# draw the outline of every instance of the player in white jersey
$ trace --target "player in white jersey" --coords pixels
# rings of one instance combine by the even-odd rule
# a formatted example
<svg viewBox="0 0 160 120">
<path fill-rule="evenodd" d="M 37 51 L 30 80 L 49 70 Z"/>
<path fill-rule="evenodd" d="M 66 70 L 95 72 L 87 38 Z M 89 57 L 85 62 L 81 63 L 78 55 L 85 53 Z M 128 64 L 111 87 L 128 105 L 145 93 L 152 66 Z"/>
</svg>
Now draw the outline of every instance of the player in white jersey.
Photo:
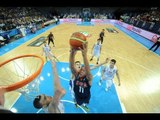
<svg viewBox="0 0 160 120">
<path fill-rule="evenodd" d="M 101 41 L 99 38 L 96 43 L 93 45 L 92 52 L 92 56 L 90 60 L 91 61 L 92 61 L 94 56 L 97 58 L 97 63 L 98 65 L 99 61 L 101 50 L 102 44 L 100 43 Z"/>
<path fill-rule="evenodd" d="M 41 109 L 41 108 L 45 110 L 45 112 L 52 113 L 64 113 L 64 107 L 62 102 L 60 101 L 65 94 L 66 92 L 62 87 L 60 83 L 60 81 L 57 70 L 56 65 L 55 59 L 54 61 L 51 57 L 52 57 L 49 53 L 47 54 L 49 59 L 50 59 L 52 66 L 53 73 L 54 77 L 53 84 L 54 92 L 54 96 L 50 97 L 52 96 L 48 96 L 44 94 L 39 95 L 34 99 L 33 104 L 35 108 L 40 109 Z"/>
<path fill-rule="evenodd" d="M 54 56 L 54 60 L 55 58 L 58 62 L 59 61 L 53 54 L 51 51 L 51 48 L 46 42 L 45 40 L 44 43 L 42 50 L 43 48 L 43 54 L 45 57 L 47 62 L 47 59 L 49 57 L 47 57 L 49 53 L 53 58 Z"/>
<path fill-rule="evenodd" d="M 101 80 L 100 78 L 99 85 L 101 86 L 102 81 L 106 81 L 106 89 L 104 90 L 108 91 L 111 86 L 112 86 L 114 77 L 115 75 L 115 73 L 118 79 L 119 84 L 118 84 L 120 87 L 120 79 L 117 67 L 114 65 L 116 64 L 116 60 L 115 59 L 111 59 L 110 64 L 105 66 L 103 70 L 102 71 Z"/>
</svg>

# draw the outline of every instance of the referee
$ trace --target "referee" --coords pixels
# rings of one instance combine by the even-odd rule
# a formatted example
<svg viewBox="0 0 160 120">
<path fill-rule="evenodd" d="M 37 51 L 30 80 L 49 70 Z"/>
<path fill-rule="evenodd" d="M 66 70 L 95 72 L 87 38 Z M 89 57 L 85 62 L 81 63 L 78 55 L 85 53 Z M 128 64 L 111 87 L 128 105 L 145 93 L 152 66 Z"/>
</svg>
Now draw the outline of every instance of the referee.
<svg viewBox="0 0 160 120">
<path fill-rule="evenodd" d="M 99 38 L 101 41 L 101 45 L 103 43 L 104 31 L 106 30 L 102 29 L 101 33 L 99 34 Z"/>
<path fill-rule="evenodd" d="M 49 45 L 51 41 L 53 43 L 53 47 L 55 47 L 54 42 L 54 37 L 51 31 L 50 34 L 48 36 L 48 45 Z"/>
<path fill-rule="evenodd" d="M 160 45 L 160 37 L 158 37 L 157 40 L 157 42 L 153 44 L 151 48 L 148 50 L 150 50 L 156 46 L 156 47 L 153 51 L 155 52 L 158 48 Z"/>
</svg>

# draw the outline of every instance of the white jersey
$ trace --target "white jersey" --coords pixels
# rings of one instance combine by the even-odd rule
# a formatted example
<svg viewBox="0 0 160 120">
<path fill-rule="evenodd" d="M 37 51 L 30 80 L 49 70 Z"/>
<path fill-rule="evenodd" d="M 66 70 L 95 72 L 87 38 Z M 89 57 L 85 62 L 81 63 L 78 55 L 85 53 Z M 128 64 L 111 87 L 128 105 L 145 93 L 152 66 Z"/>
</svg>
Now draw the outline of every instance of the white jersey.
<svg viewBox="0 0 160 120">
<path fill-rule="evenodd" d="M 93 56 L 99 57 L 100 56 L 101 44 L 95 44 L 93 50 Z"/>
<path fill-rule="evenodd" d="M 115 65 L 114 68 L 110 68 L 110 66 L 108 65 L 103 69 L 105 69 L 104 74 L 104 78 L 107 80 L 113 80 L 114 76 L 117 71 L 117 67 Z"/>
<path fill-rule="evenodd" d="M 60 101 L 58 105 L 58 110 L 61 112 L 59 113 L 64 113 L 64 106 L 62 101 Z"/>
<path fill-rule="evenodd" d="M 59 102 L 56 112 L 57 111 L 59 113 L 64 113 L 64 106 L 62 101 Z M 44 107 L 46 108 L 42 108 L 45 113 L 52 113 L 48 111 L 48 107 Z"/>
<path fill-rule="evenodd" d="M 43 51 L 45 55 L 46 57 L 49 52 L 50 54 L 50 48 L 48 44 L 47 44 L 43 46 Z"/>
</svg>

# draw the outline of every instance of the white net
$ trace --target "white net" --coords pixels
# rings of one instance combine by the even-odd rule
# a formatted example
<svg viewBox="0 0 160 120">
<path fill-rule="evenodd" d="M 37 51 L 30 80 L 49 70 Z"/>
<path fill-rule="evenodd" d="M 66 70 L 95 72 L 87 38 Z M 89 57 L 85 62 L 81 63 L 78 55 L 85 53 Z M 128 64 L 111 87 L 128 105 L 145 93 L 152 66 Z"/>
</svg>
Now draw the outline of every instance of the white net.
<svg viewBox="0 0 160 120">
<path fill-rule="evenodd" d="M 25 100 L 29 102 L 29 101 L 33 101 L 36 96 L 39 95 L 39 86 L 40 82 L 38 78 L 34 80 L 22 88 L 21 88 L 17 90 L 20 94 L 21 93 L 22 96 L 24 96 Z"/>
</svg>

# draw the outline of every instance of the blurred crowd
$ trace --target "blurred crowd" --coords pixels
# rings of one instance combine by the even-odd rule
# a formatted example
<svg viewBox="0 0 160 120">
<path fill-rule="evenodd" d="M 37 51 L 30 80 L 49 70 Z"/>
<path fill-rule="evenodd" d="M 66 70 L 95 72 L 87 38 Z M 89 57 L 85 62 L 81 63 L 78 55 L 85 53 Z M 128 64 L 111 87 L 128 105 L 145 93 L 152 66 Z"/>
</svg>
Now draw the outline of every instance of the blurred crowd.
<svg viewBox="0 0 160 120">
<path fill-rule="evenodd" d="M 37 24 L 35 23 L 47 21 L 48 18 L 44 17 L 46 16 L 44 15 L 39 11 L 34 8 L 30 7 L 14 7 L 16 8 L 12 7 L 0 7 L 0 30 L 1 32 L 13 29 L 17 27 L 22 25 L 27 26 L 28 26 L 34 23 Z"/>
</svg>

